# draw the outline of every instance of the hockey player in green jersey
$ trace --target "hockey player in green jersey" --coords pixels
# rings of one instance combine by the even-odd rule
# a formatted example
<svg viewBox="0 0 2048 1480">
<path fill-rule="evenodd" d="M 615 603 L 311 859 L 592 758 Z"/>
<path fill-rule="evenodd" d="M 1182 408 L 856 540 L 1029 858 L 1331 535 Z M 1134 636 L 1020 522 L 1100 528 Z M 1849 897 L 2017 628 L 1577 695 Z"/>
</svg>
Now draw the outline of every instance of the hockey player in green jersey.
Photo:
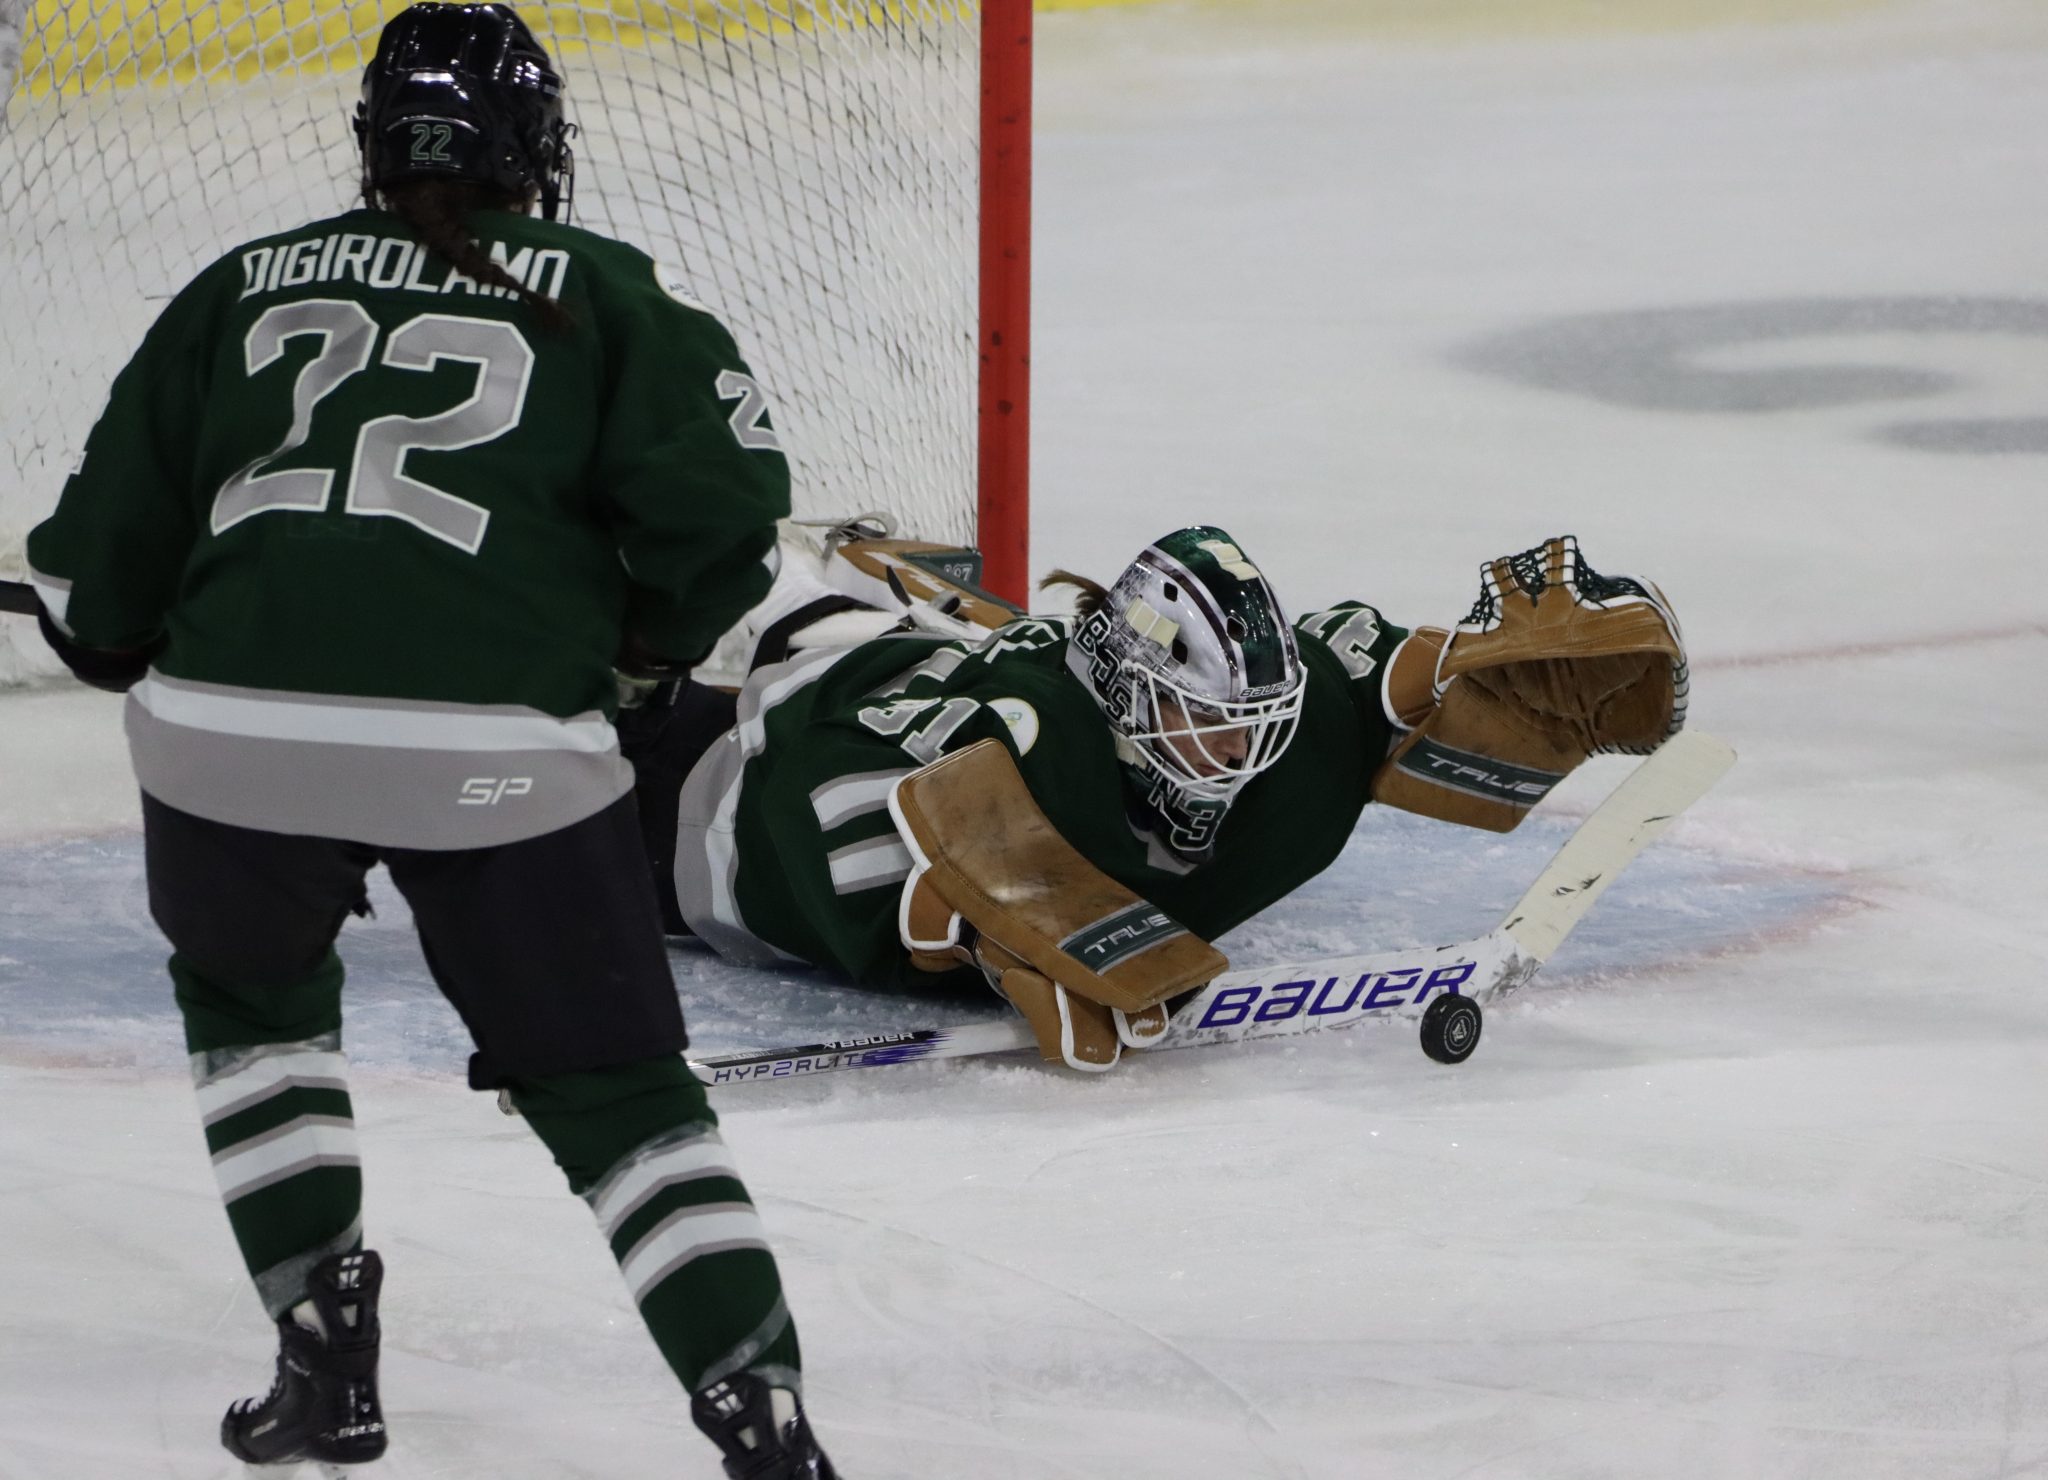
<svg viewBox="0 0 2048 1480">
<path fill-rule="evenodd" d="M 1098 1071 L 1163 1033 L 1170 997 L 1215 975 L 1220 955 L 1167 968 L 1166 926 L 1210 941 L 1293 891 L 1335 861 L 1365 806 L 1376 799 L 1447 820 L 1505 831 L 1588 753 L 1653 747 L 1684 722 L 1685 670 L 1675 619 L 1652 585 L 1587 570 L 1570 538 L 1488 564 L 1482 602 L 1458 629 L 1401 627 L 1356 601 L 1287 621 L 1265 577 L 1222 529 L 1180 529 L 1145 549 L 1108 590 L 1062 574 L 1083 592 L 1075 618 L 1024 617 L 952 637 L 905 629 L 845 647 L 828 640 L 856 599 L 930 620 L 931 602 L 908 600 L 942 563 L 931 547 L 859 541 L 831 551 L 805 590 L 793 560 L 772 602 L 749 617 L 764 650 L 729 714 L 698 689 L 642 769 L 642 809 L 658 874 L 674 881 L 672 921 L 736 961 L 815 963 L 874 988 L 900 989 L 985 975 L 1029 1018 L 1047 1058 Z M 1122 971 L 1160 969 L 1135 991 L 1084 969 L 1062 978 L 1098 924 L 1143 918 L 1159 927 Z"/>
<path fill-rule="evenodd" d="M 280 1342 L 274 1388 L 227 1411 L 222 1443 L 248 1463 L 365 1462 L 387 1444 L 377 1389 L 379 1257 L 363 1246 L 359 1160 L 341 1043 L 339 931 L 379 861 L 411 904 L 433 975 L 474 1036 L 473 1086 L 507 1090 L 594 1214 L 649 1328 L 734 1478 L 830 1480 L 801 1408 L 798 1343 L 762 1225 L 682 1053 L 686 1040 L 612 718 L 621 687 L 684 673 L 770 585 L 789 476 L 763 397 L 726 330 L 635 249 L 556 221 L 570 167 L 560 79 L 547 53 L 508 6 L 423 4 L 394 17 L 382 35 L 357 115 L 365 207 L 232 250 L 176 295 L 121 376 L 56 509 L 27 546 L 47 638 L 82 678 L 127 693 L 126 721 L 143 799 L 150 906 L 166 935 L 211 1157 L 232 1228 Z"/>
</svg>

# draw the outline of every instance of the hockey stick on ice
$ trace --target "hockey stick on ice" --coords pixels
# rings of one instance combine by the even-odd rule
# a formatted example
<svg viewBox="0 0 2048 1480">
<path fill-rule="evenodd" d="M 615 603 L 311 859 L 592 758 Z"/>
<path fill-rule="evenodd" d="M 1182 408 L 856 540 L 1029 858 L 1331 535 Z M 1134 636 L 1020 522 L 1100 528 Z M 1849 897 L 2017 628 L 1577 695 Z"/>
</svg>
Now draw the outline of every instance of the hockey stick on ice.
<svg viewBox="0 0 2048 1480">
<path fill-rule="evenodd" d="M 28 583 L 9 580 L 0 580 L 0 612 L 33 616 L 39 611 L 39 601 L 33 586 Z"/>
<path fill-rule="evenodd" d="M 1529 981 L 1618 874 L 1683 811 L 1702 796 L 1734 762 L 1734 750 L 1710 735 L 1688 730 L 1665 744 L 1631 773 L 1577 828 L 1496 928 L 1469 942 L 1231 971 L 1216 979 L 1176 1012 L 1162 1041 L 1145 1052 L 1316 1031 L 1383 1017 L 1422 1015 L 1431 1000 L 1448 994 L 1483 1003 Z M 878 1033 L 826 1043 L 720 1055 L 691 1063 L 701 1079 L 714 1086 L 1033 1048 L 1036 1040 L 1020 1018 L 957 1027 Z"/>
</svg>

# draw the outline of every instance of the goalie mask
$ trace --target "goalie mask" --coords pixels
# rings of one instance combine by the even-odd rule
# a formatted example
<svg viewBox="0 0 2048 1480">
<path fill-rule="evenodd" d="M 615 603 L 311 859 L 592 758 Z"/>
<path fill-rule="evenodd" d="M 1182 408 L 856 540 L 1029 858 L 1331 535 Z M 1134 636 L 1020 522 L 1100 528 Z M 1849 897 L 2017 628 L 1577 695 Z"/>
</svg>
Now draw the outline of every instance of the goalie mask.
<svg viewBox="0 0 2048 1480">
<path fill-rule="evenodd" d="M 1293 633 L 1264 577 L 1222 529 L 1204 526 L 1179 530 L 1148 546 L 1120 576 L 1099 608 L 1082 622 L 1068 648 L 1067 665 L 1090 689 L 1115 733 L 1118 756 L 1130 770 L 1146 809 L 1176 853 L 1195 859 L 1207 857 L 1227 808 L 1246 784 L 1278 761 L 1294 736 L 1306 685 Z"/>
<path fill-rule="evenodd" d="M 510 7 L 497 4 L 420 4 L 401 12 L 386 25 L 366 74 L 354 125 L 363 163 L 365 193 L 415 179 L 442 179 L 472 183 L 522 198 L 537 191 L 544 217 L 555 220 L 572 174 L 568 140 L 574 129 L 562 117 L 562 81 L 544 48 Z"/>
</svg>

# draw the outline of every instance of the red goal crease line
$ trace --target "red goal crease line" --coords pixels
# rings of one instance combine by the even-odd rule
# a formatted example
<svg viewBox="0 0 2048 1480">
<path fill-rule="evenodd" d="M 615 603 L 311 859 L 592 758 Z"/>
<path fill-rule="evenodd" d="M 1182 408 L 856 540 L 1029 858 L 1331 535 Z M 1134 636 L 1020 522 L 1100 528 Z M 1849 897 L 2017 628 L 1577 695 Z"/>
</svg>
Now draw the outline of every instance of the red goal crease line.
<svg viewBox="0 0 2048 1480">
<path fill-rule="evenodd" d="M 1720 671 L 1775 667 L 1834 661 L 1884 657 L 1908 653 L 2001 642 L 2030 637 L 2048 637 L 2048 621 L 2036 621 L 1881 642 L 1835 644 L 1770 653 L 1736 655 L 1696 660 L 1692 665 L 1695 671 Z"/>
</svg>

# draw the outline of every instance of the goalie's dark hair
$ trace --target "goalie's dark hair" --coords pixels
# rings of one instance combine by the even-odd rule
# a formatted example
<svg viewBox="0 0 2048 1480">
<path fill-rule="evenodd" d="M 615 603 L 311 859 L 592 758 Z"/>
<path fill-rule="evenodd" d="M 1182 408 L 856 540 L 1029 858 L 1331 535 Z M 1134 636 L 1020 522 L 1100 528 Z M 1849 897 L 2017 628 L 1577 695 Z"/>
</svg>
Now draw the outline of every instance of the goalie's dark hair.
<svg viewBox="0 0 2048 1480">
<path fill-rule="evenodd" d="M 1083 618 L 1093 615 L 1108 598 L 1108 589 L 1092 579 L 1061 568 L 1055 568 L 1039 582 L 1039 590 L 1044 591 L 1060 586 L 1071 586 L 1076 593 L 1074 599 L 1076 614 Z"/>
<path fill-rule="evenodd" d="M 414 178 L 379 187 L 365 185 L 364 196 L 367 203 L 397 215 L 428 250 L 475 282 L 508 290 L 533 309 L 546 329 L 559 332 L 573 327 L 574 319 L 558 301 L 527 286 L 484 252 L 470 231 L 469 216 L 480 209 L 525 210 L 531 199 L 470 181 L 430 178 Z"/>
</svg>

